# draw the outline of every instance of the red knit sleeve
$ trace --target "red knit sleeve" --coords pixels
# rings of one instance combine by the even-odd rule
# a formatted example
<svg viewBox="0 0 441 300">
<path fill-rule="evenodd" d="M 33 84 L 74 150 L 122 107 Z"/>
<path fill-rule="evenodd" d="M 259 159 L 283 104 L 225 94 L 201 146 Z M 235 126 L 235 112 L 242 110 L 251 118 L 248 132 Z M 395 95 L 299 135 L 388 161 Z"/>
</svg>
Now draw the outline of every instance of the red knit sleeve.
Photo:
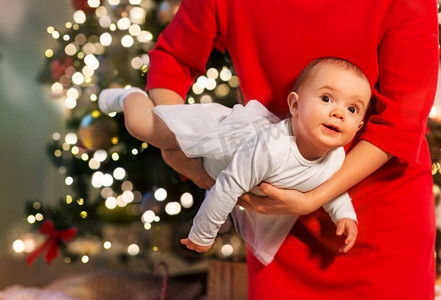
<svg viewBox="0 0 441 300">
<path fill-rule="evenodd" d="M 217 32 L 217 26 L 214 0 L 183 0 L 177 13 L 172 21 L 160 35 L 156 44 L 149 54 L 151 61 L 147 79 L 147 84 L 146 91 L 155 88 L 167 88 L 173 90 L 179 94 L 184 98 L 195 77 L 204 73 L 206 63 L 212 51 Z"/>
<path fill-rule="evenodd" d="M 420 151 L 424 143 L 427 117 L 432 106 L 435 94 L 439 64 L 438 27 L 436 1 L 430 0 L 415 1 L 397 0 L 392 8 L 390 15 L 387 19 L 390 23 L 379 46 L 379 81 L 374 91 L 377 114 L 370 117 L 362 138 L 374 144 L 385 151 L 409 162 L 418 162 Z"/>
</svg>

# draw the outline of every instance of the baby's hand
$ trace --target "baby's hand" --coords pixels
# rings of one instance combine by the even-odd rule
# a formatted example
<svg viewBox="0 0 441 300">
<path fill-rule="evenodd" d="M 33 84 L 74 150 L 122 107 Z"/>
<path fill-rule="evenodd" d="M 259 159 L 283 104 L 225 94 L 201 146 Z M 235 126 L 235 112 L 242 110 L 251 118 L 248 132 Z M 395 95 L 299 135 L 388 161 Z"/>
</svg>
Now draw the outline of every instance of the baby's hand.
<svg viewBox="0 0 441 300">
<path fill-rule="evenodd" d="M 198 245 L 193 242 L 188 238 L 186 238 L 180 240 L 181 244 L 185 245 L 188 249 L 193 250 L 200 253 L 206 252 L 212 247 L 210 246 L 202 246 Z"/>
<path fill-rule="evenodd" d="M 356 240 L 358 232 L 358 228 L 355 220 L 348 218 L 343 218 L 337 221 L 337 228 L 336 233 L 339 237 L 340 236 L 344 233 L 347 237 L 345 240 L 344 244 L 339 250 L 339 252 L 345 253 L 349 251 L 353 246 Z"/>
</svg>

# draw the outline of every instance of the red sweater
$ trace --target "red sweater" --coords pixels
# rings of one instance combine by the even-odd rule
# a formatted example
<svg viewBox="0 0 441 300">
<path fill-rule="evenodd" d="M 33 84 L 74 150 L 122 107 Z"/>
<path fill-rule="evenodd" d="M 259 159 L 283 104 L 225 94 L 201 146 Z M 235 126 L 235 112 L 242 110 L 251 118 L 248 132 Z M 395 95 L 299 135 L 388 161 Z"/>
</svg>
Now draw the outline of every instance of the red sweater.
<svg viewBox="0 0 441 300">
<path fill-rule="evenodd" d="M 244 100 L 258 99 L 272 111 L 280 115 L 287 114 L 286 96 L 299 73 L 308 62 L 320 56 L 335 56 L 347 59 L 358 65 L 368 77 L 374 89 L 374 112 L 369 118 L 361 137 L 395 156 L 389 163 L 349 191 L 359 219 L 359 234 L 355 247 L 347 254 L 338 254 L 338 248 L 343 242 L 335 237 L 335 227 L 327 216 L 320 210 L 298 221 L 271 264 L 264 267 L 249 253 L 249 299 L 353 299 L 434 299 L 434 206 L 430 160 L 425 136 L 426 122 L 435 94 L 438 66 L 438 28 L 436 0 L 380 0 L 365 1 L 343 0 L 292 1 L 287 0 L 184 0 L 172 23 L 164 30 L 151 54 L 151 61 L 147 89 L 159 87 L 175 90 L 184 97 L 195 77 L 203 72 L 212 47 L 228 50 L 240 80 Z"/>
</svg>

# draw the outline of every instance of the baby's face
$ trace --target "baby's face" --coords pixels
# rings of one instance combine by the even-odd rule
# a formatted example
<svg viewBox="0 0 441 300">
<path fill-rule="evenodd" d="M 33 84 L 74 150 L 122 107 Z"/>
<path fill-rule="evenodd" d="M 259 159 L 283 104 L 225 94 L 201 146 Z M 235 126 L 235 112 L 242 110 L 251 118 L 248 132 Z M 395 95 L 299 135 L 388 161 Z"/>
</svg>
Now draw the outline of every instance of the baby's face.
<svg viewBox="0 0 441 300">
<path fill-rule="evenodd" d="M 297 122 L 297 128 L 296 137 L 302 139 L 309 147 L 317 147 L 324 150 L 330 150 L 348 144 L 354 137 L 357 131 L 362 127 L 364 116 L 370 100 L 371 94 L 371 89 L 368 81 L 355 75 L 352 71 L 345 70 L 330 64 L 326 64 L 321 66 L 312 74 L 298 92 L 298 99 L 297 108 L 293 116 L 293 122 Z"/>
</svg>

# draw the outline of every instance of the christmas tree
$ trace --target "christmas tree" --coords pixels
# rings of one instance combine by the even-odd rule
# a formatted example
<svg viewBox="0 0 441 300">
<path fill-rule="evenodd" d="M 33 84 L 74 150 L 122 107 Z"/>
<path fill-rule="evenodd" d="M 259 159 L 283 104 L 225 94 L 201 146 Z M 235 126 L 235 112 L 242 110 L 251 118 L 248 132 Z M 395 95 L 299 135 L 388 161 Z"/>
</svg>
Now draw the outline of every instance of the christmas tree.
<svg viewBox="0 0 441 300">
<path fill-rule="evenodd" d="M 48 152 L 70 190 L 55 206 L 44 205 L 36 198 L 26 206 L 27 220 L 47 238 L 39 248 L 31 247 L 23 251 L 32 252 L 28 257 L 29 265 L 39 256 L 45 254 L 48 264 L 60 250 L 66 263 L 80 260 L 84 263 L 95 257 L 116 257 L 122 262 L 141 258 L 149 262 L 152 253 L 166 253 L 189 262 L 198 261 L 212 257 L 243 259 L 243 244 L 229 221 L 224 225 L 212 250 L 203 255 L 188 250 L 178 242 L 188 234 L 192 219 L 196 213 L 205 193 L 186 178 L 175 172 L 163 162 L 159 150 L 130 136 L 124 126 L 124 116 L 120 114 L 105 115 L 98 110 L 96 101 L 100 91 L 105 88 L 134 86 L 144 88 L 149 65 L 148 51 L 152 48 L 158 35 L 171 20 L 179 5 L 179 1 L 171 0 L 88 0 L 72 0 L 75 11 L 72 21 L 66 22 L 64 29 L 50 27 L 46 30 L 57 42 L 56 49 L 46 49 L 44 65 L 38 79 L 41 83 L 49 86 L 52 99 L 63 103 L 67 113 L 67 132 L 64 136 L 55 131 L 48 146 Z M 207 65 L 207 73 L 197 78 L 187 98 L 189 104 L 203 102 L 219 102 L 230 107 L 236 102 L 238 82 L 227 56 L 214 51 Z"/>
</svg>

